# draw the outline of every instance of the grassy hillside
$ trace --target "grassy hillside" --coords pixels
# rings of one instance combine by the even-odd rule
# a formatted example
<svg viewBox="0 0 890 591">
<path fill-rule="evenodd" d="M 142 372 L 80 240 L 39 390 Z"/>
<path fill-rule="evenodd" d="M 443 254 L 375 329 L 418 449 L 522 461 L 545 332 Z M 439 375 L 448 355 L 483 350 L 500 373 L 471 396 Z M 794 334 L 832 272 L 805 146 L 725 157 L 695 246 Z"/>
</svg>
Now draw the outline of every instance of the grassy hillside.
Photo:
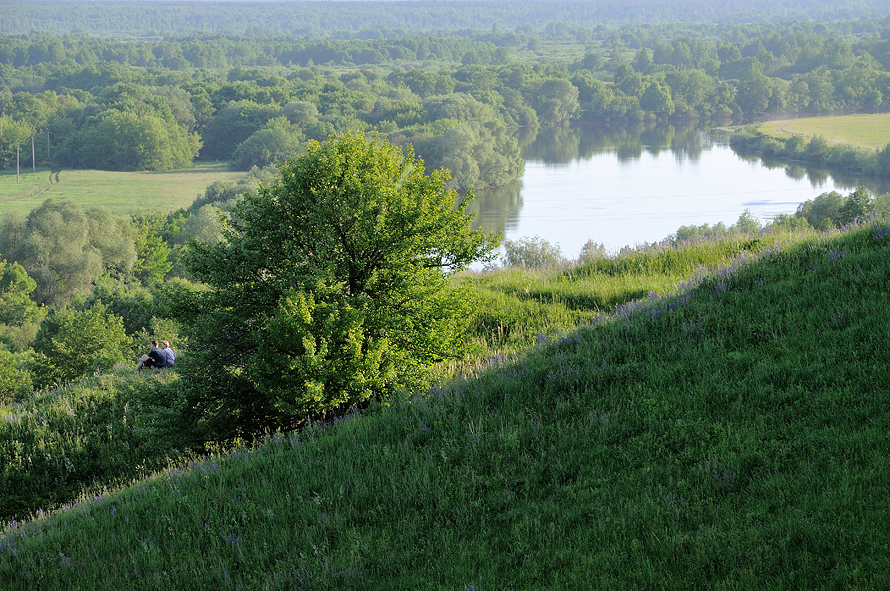
<svg viewBox="0 0 890 591">
<path fill-rule="evenodd" d="M 198 194 L 202 194 L 213 181 L 234 180 L 242 178 L 245 173 L 228 170 L 225 164 L 216 163 L 197 166 L 186 170 L 151 172 L 121 172 L 90 170 L 65 170 L 54 172 L 44 168 L 38 168 L 36 174 L 29 168 L 23 169 L 17 184 L 15 170 L 0 172 L 0 216 L 13 211 L 25 216 L 48 198 L 73 201 L 81 206 L 98 206 L 115 213 L 125 215 L 144 209 L 150 209 L 169 212 L 190 206 Z"/>
<path fill-rule="evenodd" d="M 712 242 L 706 272 L 685 249 L 641 251 L 551 275 L 488 275 L 472 278 L 492 310 L 477 321 L 477 337 L 507 354 L 492 355 L 432 390 L 294 434 L 272 434 L 255 444 L 169 471 L 28 522 L 8 524 L 0 539 L 0 587 L 7 589 L 588 589 L 592 588 L 757 589 L 887 588 L 890 584 L 890 469 L 890 390 L 885 386 L 890 364 L 890 225 L 873 223 L 840 234 L 754 237 L 730 247 Z M 660 271 L 686 281 L 681 287 L 660 287 L 641 301 L 623 299 L 647 287 L 641 278 Z M 563 310 L 549 326 L 542 312 L 549 305 Z"/>
<path fill-rule="evenodd" d="M 833 116 L 801 118 L 766 122 L 757 129 L 762 133 L 776 137 L 786 138 L 793 134 L 804 134 L 808 137 L 820 135 L 830 144 L 845 144 L 868 149 L 881 149 L 886 146 L 890 137 L 890 114 L 882 113 L 881 114 Z"/>
</svg>

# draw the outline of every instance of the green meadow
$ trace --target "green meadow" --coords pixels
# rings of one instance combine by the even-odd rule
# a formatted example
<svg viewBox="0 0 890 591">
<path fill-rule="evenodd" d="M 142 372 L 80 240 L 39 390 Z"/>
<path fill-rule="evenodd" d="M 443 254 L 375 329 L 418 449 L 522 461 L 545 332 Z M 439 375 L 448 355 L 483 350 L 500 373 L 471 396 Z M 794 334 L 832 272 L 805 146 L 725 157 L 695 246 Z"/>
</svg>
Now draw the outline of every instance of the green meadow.
<svg viewBox="0 0 890 591">
<path fill-rule="evenodd" d="M 890 224 L 872 221 L 840 232 L 781 232 L 642 248 L 579 265 L 546 271 L 498 270 L 460 276 L 475 287 L 480 307 L 468 338 L 478 344 L 474 358 L 442 369 L 436 387 L 375 403 L 292 433 L 273 433 L 198 456 L 170 448 L 154 436 L 151 416 L 163 410 L 163 389 L 176 387 L 176 373 L 135 375 L 125 368 L 0 409 L 0 496 L 5 525 L 0 536 L 0 586 L 4 589 L 257 589 L 487 589 L 878 589 L 890 587 L 890 467 L 890 389 L 885 385 L 890 366 Z"/>
<path fill-rule="evenodd" d="M 148 172 L 123 172 L 92 170 L 66 170 L 54 171 L 47 168 L 39 168 L 34 173 L 30 167 L 22 170 L 17 180 L 15 169 L 0 172 L 0 214 L 14 212 L 25 216 L 47 199 L 51 198 L 61 201 L 72 201 L 83 207 L 98 206 L 117 214 L 126 215 L 146 208 L 166 212 L 189 207 L 199 194 L 203 194 L 208 185 L 216 181 L 235 180 L 243 177 L 245 173 L 229 170 L 225 163 L 210 163 L 183 170 Z"/>
<path fill-rule="evenodd" d="M 761 124 L 757 131 L 775 137 L 786 138 L 792 135 L 821 136 L 830 144 L 845 144 L 862 148 L 881 149 L 886 146 L 890 137 L 890 113 L 811 117 L 772 121 Z"/>
</svg>

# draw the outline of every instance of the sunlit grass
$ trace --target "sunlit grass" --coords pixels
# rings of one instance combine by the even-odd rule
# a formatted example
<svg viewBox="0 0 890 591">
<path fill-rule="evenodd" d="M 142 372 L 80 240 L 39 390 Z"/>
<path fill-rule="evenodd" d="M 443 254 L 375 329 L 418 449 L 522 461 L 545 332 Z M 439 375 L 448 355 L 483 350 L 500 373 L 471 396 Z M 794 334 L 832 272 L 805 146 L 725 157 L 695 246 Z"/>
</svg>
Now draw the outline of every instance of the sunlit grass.
<svg viewBox="0 0 890 591">
<path fill-rule="evenodd" d="M 878 114 L 810 117 L 776 121 L 770 121 L 761 125 L 757 130 L 762 133 L 776 137 L 787 138 L 792 134 L 804 134 L 808 137 L 820 135 L 830 144 L 846 144 L 858 147 L 874 149 L 884 148 L 890 139 L 890 113 Z"/>
<path fill-rule="evenodd" d="M 228 170 L 226 163 L 197 164 L 194 168 L 174 171 L 146 172 L 122 172 L 91 170 L 63 170 L 54 172 L 46 168 L 38 168 L 36 174 L 29 169 L 23 170 L 17 183 L 15 171 L 0 171 L 0 215 L 12 212 L 25 216 L 47 199 L 70 200 L 83 207 L 97 206 L 118 214 L 125 215 L 148 209 L 168 212 L 187 207 L 214 181 L 241 179 L 246 173 Z"/>
<path fill-rule="evenodd" d="M 887 299 L 890 294 L 890 224 L 873 224 L 844 233 L 760 236 L 726 245 L 701 243 L 688 252 L 625 253 L 628 259 L 540 274 L 518 271 L 467 278 L 496 306 L 491 315 L 514 333 L 546 329 L 547 310 L 557 311 L 548 331 L 501 344 L 503 354 L 468 363 L 461 375 L 428 391 L 404 396 L 297 434 L 270 434 L 253 446 L 236 448 L 29 522 L 8 525 L 0 540 L 0 587 L 11 589 L 460 589 L 877 589 L 890 587 L 889 471 L 890 409 Z M 588 307 L 565 305 L 573 291 L 560 286 L 587 280 L 610 303 Z M 684 279 L 641 300 L 629 299 L 657 269 Z"/>
</svg>

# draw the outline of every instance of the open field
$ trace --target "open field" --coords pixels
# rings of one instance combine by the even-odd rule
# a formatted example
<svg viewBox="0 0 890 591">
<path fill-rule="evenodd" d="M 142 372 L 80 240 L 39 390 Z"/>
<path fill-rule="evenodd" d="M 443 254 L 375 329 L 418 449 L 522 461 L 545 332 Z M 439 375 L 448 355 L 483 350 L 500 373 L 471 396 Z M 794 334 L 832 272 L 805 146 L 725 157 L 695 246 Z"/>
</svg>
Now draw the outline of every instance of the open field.
<svg viewBox="0 0 890 591">
<path fill-rule="evenodd" d="M 805 134 L 808 138 L 819 134 L 830 144 L 846 144 L 863 148 L 878 149 L 883 148 L 890 140 L 890 114 L 881 114 L 814 117 L 772 121 L 763 124 L 757 129 L 762 133 L 776 137 L 786 138 L 793 134 Z"/>
<path fill-rule="evenodd" d="M 118 214 L 127 214 L 145 208 L 166 211 L 171 211 L 191 205 L 197 195 L 203 192 L 214 181 L 239 179 L 246 173 L 228 170 L 226 163 L 198 164 L 190 169 L 156 172 L 119 172 L 92 170 L 65 170 L 54 172 L 47 168 L 38 168 L 36 174 L 29 168 L 23 171 L 17 184 L 15 171 L 0 171 L 0 216 L 15 211 L 25 216 L 46 199 L 69 200 L 81 206 L 98 206 Z"/>
</svg>

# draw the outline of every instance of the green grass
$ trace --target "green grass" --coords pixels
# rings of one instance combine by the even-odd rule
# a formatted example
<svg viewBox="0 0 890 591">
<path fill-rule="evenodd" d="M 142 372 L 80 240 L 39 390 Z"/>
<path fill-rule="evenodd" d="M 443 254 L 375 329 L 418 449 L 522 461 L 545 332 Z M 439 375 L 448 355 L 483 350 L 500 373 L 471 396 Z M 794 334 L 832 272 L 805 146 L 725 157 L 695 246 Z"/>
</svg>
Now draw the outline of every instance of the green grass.
<svg viewBox="0 0 890 591">
<path fill-rule="evenodd" d="M 668 293 L 679 283 L 689 280 L 704 269 L 725 266 L 742 253 L 755 253 L 772 245 L 775 239 L 736 235 L 716 240 L 705 240 L 689 244 L 673 245 L 669 242 L 636 249 L 615 257 L 598 259 L 585 264 L 550 270 L 511 268 L 475 274 L 461 279 L 471 283 L 480 300 L 471 333 L 485 352 L 514 352 L 537 342 L 539 333 L 549 335 L 574 328 L 631 301 Z"/>
<path fill-rule="evenodd" d="M 25 519 L 38 510 L 50 511 L 84 496 L 94 496 L 107 488 L 131 483 L 134 479 L 146 476 L 191 456 L 159 445 L 146 429 L 145 416 L 140 412 L 134 396 L 134 389 L 146 386 L 153 381 L 176 379 L 174 373 L 152 372 L 146 377 L 133 375 L 131 366 L 113 375 L 91 378 L 48 392 L 43 392 L 22 403 L 0 406 L 0 523 Z"/>
<path fill-rule="evenodd" d="M 431 390 L 294 434 L 272 434 L 265 439 L 25 523 L 8 525 L 0 540 L 0 587 L 7 589 L 594 589 L 877 589 L 890 587 L 890 471 L 889 316 L 890 228 L 886 223 L 823 235 L 763 236 L 754 244 L 698 246 L 700 252 L 626 253 L 627 259 L 541 276 L 469 277 L 507 312 L 509 297 L 519 306 L 539 305 L 522 330 L 533 331 L 547 306 L 563 306 L 562 323 L 582 326 L 503 344 L 511 352 L 463 367 L 462 375 Z M 612 306 L 646 285 L 639 261 L 650 268 L 683 277 L 687 284 Z M 605 305 L 566 304 L 572 281 L 601 282 Z M 609 275 L 625 279 L 609 287 Z"/>
<path fill-rule="evenodd" d="M 880 149 L 886 146 L 890 137 L 890 113 L 879 114 L 814 117 L 766 122 L 757 129 L 762 133 L 776 137 L 786 138 L 793 134 L 804 134 L 808 137 L 821 136 L 830 144 L 845 144 L 868 149 Z"/>
<path fill-rule="evenodd" d="M 119 172 L 92 170 L 64 170 L 53 172 L 45 168 L 38 168 L 36 174 L 29 168 L 20 175 L 18 183 L 15 171 L 0 171 L 0 215 L 12 212 L 26 215 L 48 198 L 73 201 L 81 206 L 98 206 L 123 216 L 145 209 L 150 209 L 168 212 L 187 207 L 214 181 L 235 180 L 243 177 L 245 173 L 228 170 L 226 163 L 199 164 L 191 169 L 155 172 Z"/>
</svg>

